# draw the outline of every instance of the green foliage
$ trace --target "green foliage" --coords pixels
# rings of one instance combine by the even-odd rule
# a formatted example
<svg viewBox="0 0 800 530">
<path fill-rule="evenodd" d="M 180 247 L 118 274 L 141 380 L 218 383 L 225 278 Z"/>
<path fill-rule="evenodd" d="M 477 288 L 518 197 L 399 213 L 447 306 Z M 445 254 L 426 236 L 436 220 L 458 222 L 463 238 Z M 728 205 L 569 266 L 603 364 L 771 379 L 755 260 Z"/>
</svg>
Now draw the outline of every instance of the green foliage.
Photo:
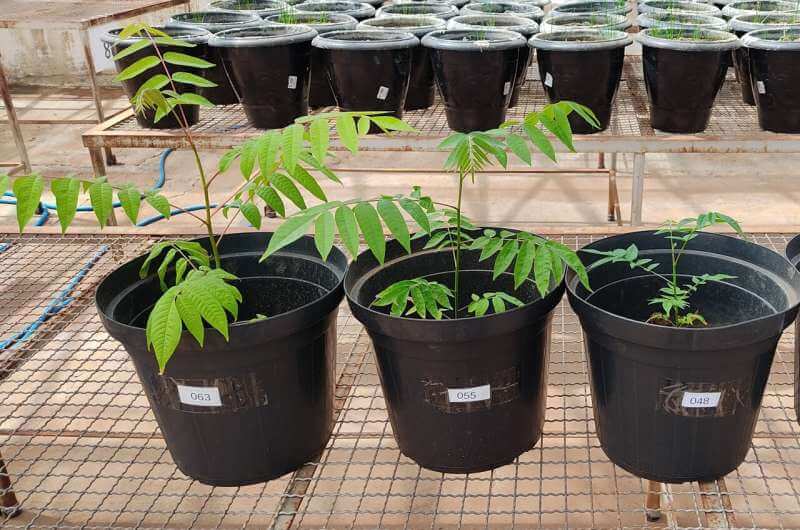
<svg viewBox="0 0 800 530">
<path fill-rule="evenodd" d="M 167 241 L 154 244 L 139 271 L 142 280 L 151 274 L 151 266 L 158 258 L 164 256 L 157 270 L 162 291 L 166 291 L 168 287 L 166 276 L 168 269 L 171 265 L 175 267 L 174 285 L 180 284 L 184 278 L 188 268 L 207 268 L 211 266 L 209 254 L 198 242 L 175 241 Z"/>
<path fill-rule="evenodd" d="M 654 234 L 663 236 L 669 241 L 671 270 L 665 276 L 656 270 L 661 264 L 652 259 L 641 257 L 638 248 L 633 244 L 623 249 L 615 249 L 608 251 L 600 251 L 593 249 L 582 249 L 582 252 L 602 256 L 591 264 L 589 270 L 611 263 L 627 263 L 631 269 L 640 269 L 661 279 L 666 285 L 659 289 L 659 295 L 648 299 L 650 305 L 659 305 L 663 311 L 652 314 L 648 321 L 656 324 L 686 327 L 708 326 L 706 320 L 700 313 L 690 311 L 690 297 L 702 286 L 710 282 L 724 282 L 737 277 L 720 273 L 715 274 L 689 275 L 688 282 L 682 283 L 678 280 L 686 275 L 679 275 L 679 263 L 686 250 L 687 246 L 702 230 L 717 225 L 724 224 L 734 229 L 740 236 L 744 237 L 741 227 L 737 221 L 728 215 L 713 211 L 691 218 L 686 218 L 679 221 L 667 221 Z"/>
<path fill-rule="evenodd" d="M 451 302 L 455 294 L 446 286 L 438 282 L 425 280 L 421 277 L 409 280 L 402 280 L 393 284 L 377 294 L 371 306 L 378 307 L 390 306 L 390 314 L 394 316 L 407 316 L 416 315 L 424 319 L 430 316 L 438 321 L 445 316 L 445 311 L 454 309 Z"/>
<path fill-rule="evenodd" d="M 503 292 L 488 292 L 480 296 L 476 294 L 471 294 L 471 301 L 467 308 L 467 312 L 477 317 L 485 316 L 491 307 L 494 314 L 498 314 L 504 312 L 508 309 L 508 304 L 517 307 L 523 307 L 525 304 L 517 298 Z"/>
<path fill-rule="evenodd" d="M 18 224 L 21 232 L 34 215 L 40 203 L 43 189 L 43 181 L 41 176 L 36 173 L 31 175 L 22 177 L 15 179 L 12 189 L 17 201 L 16 209 Z"/>
</svg>

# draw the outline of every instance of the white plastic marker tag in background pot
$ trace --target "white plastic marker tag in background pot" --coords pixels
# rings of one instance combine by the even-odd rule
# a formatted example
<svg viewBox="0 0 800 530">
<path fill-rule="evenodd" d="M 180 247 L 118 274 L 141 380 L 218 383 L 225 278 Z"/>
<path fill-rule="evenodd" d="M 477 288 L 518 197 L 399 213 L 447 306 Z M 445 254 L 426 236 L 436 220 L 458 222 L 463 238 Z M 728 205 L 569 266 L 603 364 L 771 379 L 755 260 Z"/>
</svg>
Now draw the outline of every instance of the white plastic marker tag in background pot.
<svg viewBox="0 0 800 530">
<path fill-rule="evenodd" d="M 222 405 L 219 389 L 216 387 L 206 387 L 186 386 L 178 384 L 177 387 L 180 401 L 185 404 L 194 406 L 213 407 L 221 407 Z"/>
<path fill-rule="evenodd" d="M 511 89 L 511 83 L 509 82 L 505 82 L 503 89 L 503 95 L 508 95 Z"/>
<path fill-rule="evenodd" d="M 297 76 L 288 76 L 288 88 L 291 89 L 295 89 L 297 86 Z"/>
<path fill-rule="evenodd" d="M 448 399 L 450 403 L 461 403 L 483 401 L 491 399 L 491 386 L 487 384 L 481 386 L 465 388 L 448 389 Z"/>
<path fill-rule="evenodd" d="M 552 75 L 548 72 L 545 76 L 544 82 L 545 86 L 550 87 L 554 86 L 553 85 L 553 79 Z"/>
<path fill-rule="evenodd" d="M 765 94 L 766 92 L 765 85 L 763 81 L 758 81 L 756 82 L 757 88 L 757 90 L 759 94 Z"/>
<path fill-rule="evenodd" d="M 377 94 L 377 99 L 381 100 L 385 100 L 387 97 L 389 92 L 389 88 L 384 86 L 380 86 L 380 87 Z"/>
<path fill-rule="evenodd" d="M 716 408 L 720 402 L 721 392 L 684 392 L 681 404 L 683 408 Z"/>
</svg>

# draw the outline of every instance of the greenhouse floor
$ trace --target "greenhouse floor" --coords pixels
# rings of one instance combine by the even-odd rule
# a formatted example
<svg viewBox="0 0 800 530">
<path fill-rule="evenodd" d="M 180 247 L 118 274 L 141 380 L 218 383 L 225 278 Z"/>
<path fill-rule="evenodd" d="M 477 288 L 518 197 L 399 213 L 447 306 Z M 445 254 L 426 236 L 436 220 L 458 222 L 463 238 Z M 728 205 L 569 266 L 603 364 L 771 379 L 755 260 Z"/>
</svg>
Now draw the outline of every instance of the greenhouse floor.
<svg viewBox="0 0 800 530">
<path fill-rule="evenodd" d="M 648 482 L 622 471 L 608 461 L 596 440 L 581 332 L 576 318 L 564 301 L 556 311 L 553 327 L 545 433 L 540 443 L 513 463 L 490 472 L 468 475 L 445 475 L 421 469 L 398 452 L 389 424 L 367 334 L 343 304 L 339 314 L 335 431 L 320 460 L 274 482 L 239 488 L 212 488 L 186 478 L 173 464 L 124 349 L 105 333 L 93 305 L 93 290 L 99 280 L 120 263 L 141 253 L 156 239 L 145 236 L 98 236 L 4 235 L 0 239 L 6 245 L 0 256 L 0 340 L 17 339 L 0 350 L 0 448 L 12 489 L 22 508 L 16 517 L 3 520 L 3 528 L 483 528 L 609 528 L 800 528 L 800 431 L 793 408 L 793 334 L 790 329 L 781 339 L 750 453 L 738 470 L 716 483 L 672 485 L 661 490 L 661 519 L 649 522 L 644 513 Z M 781 252 L 791 234 L 753 234 L 753 240 Z M 571 246 L 580 246 L 599 236 L 563 235 L 557 237 Z M 50 315 L 31 335 L 18 334 L 48 311 Z"/>
</svg>

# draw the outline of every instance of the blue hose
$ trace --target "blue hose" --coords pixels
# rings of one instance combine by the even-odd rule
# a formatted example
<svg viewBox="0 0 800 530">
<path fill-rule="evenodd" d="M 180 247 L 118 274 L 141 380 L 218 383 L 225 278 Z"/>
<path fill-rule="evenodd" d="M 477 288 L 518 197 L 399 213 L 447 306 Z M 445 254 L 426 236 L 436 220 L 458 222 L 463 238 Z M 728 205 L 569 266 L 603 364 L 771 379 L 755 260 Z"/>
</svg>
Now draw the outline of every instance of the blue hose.
<svg viewBox="0 0 800 530">
<path fill-rule="evenodd" d="M 37 319 L 11 338 L 0 342 L 0 351 L 11 347 L 16 348 L 26 341 L 30 339 L 33 335 L 45 322 L 68 306 L 74 299 L 71 295 L 78 284 L 86 275 L 89 271 L 110 248 L 106 245 L 102 245 L 100 248 L 80 270 L 52 300 L 41 315 Z"/>
</svg>

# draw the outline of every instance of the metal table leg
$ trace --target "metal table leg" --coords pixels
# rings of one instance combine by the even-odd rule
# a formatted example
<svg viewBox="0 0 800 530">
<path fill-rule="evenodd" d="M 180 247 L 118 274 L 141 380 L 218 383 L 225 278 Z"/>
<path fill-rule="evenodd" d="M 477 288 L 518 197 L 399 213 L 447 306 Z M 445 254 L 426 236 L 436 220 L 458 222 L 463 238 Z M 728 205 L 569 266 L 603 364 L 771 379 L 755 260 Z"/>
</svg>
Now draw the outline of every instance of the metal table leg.
<svg viewBox="0 0 800 530">
<path fill-rule="evenodd" d="M 97 80 L 97 76 L 94 64 L 94 60 L 91 48 L 88 28 L 80 31 L 86 64 L 90 80 L 92 94 L 98 118 L 98 123 L 105 122 L 105 116 L 99 91 Z M 110 148 L 105 148 L 106 161 L 110 165 L 116 165 L 116 159 Z"/>
<path fill-rule="evenodd" d="M 2 58 L 0 55 L 0 91 L 12 131 L 16 145 L 21 164 L 27 174 L 33 171 L 31 166 L 24 140 L 10 92 L 8 83 L 2 63 Z"/>
<path fill-rule="evenodd" d="M 631 224 L 635 226 L 642 224 L 642 212 L 644 185 L 645 157 L 644 153 L 633 153 L 633 178 L 631 204 Z"/>
</svg>

